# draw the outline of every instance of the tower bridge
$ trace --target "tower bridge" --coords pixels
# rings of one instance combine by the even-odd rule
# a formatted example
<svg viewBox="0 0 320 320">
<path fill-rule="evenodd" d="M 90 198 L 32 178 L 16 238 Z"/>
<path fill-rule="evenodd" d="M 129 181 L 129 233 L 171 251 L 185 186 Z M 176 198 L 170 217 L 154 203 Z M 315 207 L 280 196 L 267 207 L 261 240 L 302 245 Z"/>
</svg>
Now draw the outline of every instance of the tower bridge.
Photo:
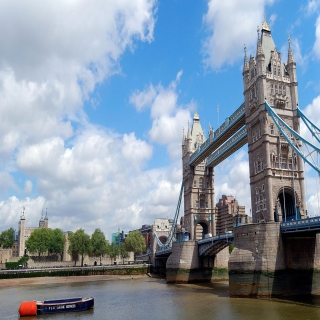
<svg viewBox="0 0 320 320">
<path fill-rule="evenodd" d="M 287 62 L 283 62 L 273 40 L 269 26 L 265 20 L 258 34 L 256 56 L 250 55 L 248 60 L 245 47 L 243 68 L 244 102 L 236 110 L 215 132 L 211 127 L 207 140 L 201 126 L 199 115 L 194 115 L 192 127 L 188 129 L 182 140 L 182 155 L 184 215 L 183 229 L 189 234 L 189 241 L 181 242 L 171 242 L 173 247 L 164 246 L 162 251 L 155 254 L 159 257 L 168 257 L 166 264 L 166 274 L 167 282 L 187 282 L 212 279 L 211 269 L 228 267 L 230 291 L 230 295 L 245 296 L 314 293 L 320 286 L 319 272 L 309 272 L 317 269 L 320 264 L 320 219 L 308 218 L 305 195 L 304 165 L 305 161 L 320 174 L 319 166 L 314 160 L 313 153 L 319 154 L 319 148 L 300 136 L 300 120 L 302 119 L 318 143 L 320 131 L 310 120 L 306 118 L 298 107 L 298 85 L 296 73 L 296 66 L 289 39 Z M 253 223 L 236 227 L 232 234 L 216 235 L 216 216 L 214 198 L 214 167 L 245 144 L 248 144 L 248 152 L 251 206 Z M 307 276 L 303 284 L 296 282 L 298 273 Z M 229 257 L 228 246 L 232 241 L 235 247 Z M 313 149 L 306 154 L 303 153 L 304 144 Z M 182 193 L 181 189 L 178 207 L 180 208 Z M 211 235 L 206 239 L 202 239 L 204 235 Z M 265 276 L 272 273 L 273 277 Z"/>
</svg>

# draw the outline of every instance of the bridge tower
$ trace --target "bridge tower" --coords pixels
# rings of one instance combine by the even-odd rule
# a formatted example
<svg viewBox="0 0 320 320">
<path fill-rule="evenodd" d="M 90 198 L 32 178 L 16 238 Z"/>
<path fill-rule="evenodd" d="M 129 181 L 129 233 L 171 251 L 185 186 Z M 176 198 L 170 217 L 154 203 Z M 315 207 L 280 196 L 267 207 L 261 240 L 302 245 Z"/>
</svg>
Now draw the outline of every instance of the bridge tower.
<svg viewBox="0 0 320 320">
<path fill-rule="evenodd" d="M 255 58 L 251 55 L 248 61 L 245 48 L 243 75 L 246 121 L 246 126 L 248 134 L 248 145 L 252 214 L 252 219 L 254 223 L 273 221 L 294 220 L 306 217 L 306 211 L 304 189 L 304 170 L 302 161 L 276 129 L 275 125 L 265 109 L 265 98 L 280 117 L 292 128 L 298 133 L 300 129 L 300 120 L 296 111 L 298 100 L 296 65 L 292 52 L 289 39 L 288 59 L 286 64 L 281 61 L 281 55 L 277 50 L 269 26 L 265 20 L 262 25 L 261 36 L 258 28 L 257 52 Z"/>
<path fill-rule="evenodd" d="M 205 168 L 206 159 L 194 167 L 189 165 L 190 157 L 193 152 L 206 140 L 200 122 L 199 114 L 195 113 L 191 130 L 189 124 L 188 127 L 187 135 L 183 134 L 182 147 L 182 164 L 183 172 L 184 194 L 184 225 L 186 232 L 190 232 L 190 240 L 201 240 L 207 233 L 215 234 L 214 201 L 214 183 L 213 185 L 214 173 L 213 168 Z M 213 136 L 213 129 L 210 127 L 209 135 Z"/>
</svg>

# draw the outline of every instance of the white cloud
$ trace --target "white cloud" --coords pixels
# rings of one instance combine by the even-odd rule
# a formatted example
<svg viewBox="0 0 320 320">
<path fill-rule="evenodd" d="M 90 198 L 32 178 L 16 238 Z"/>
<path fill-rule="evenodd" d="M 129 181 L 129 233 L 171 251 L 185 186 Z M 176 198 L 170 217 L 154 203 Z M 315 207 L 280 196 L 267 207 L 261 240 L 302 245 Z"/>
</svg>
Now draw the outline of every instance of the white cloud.
<svg viewBox="0 0 320 320">
<path fill-rule="evenodd" d="M 178 94 L 176 89 L 182 75 L 182 71 L 179 71 L 175 80 L 170 83 L 168 87 L 164 87 L 160 84 L 153 86 L 152 84 L 143 91 L 136 90 L 130 97 L 130 101 L 138 111 L 148 108 L 150 109 L 150 116 L 152 120 L 152 126 L 149 132 L 150 141 L 167 146 L 167 150 L 171 158 L 174 159 L 181 156 L 181 144 L 183 132 L 183 127 L 187 124 L 190 119 L 190 110 L 194 108 L 194 104 L 193 102 L 183 107 L 178 105 Z"/>
<path fill-rule="evenodd" d="M 308 15 L 310 15 L 316 12 L 318 9 L 320 5 L 320 1 L 318 0 L 311 0 L 307 2 L 306 9 L 304 10 L 306 10 Z"/>
<path fill-rule="evenodd" d="M 215 187 L 215 201 L 216 203 L 223 194 L 227 195 L 231 195 L 235 197 L 238 201 L 239 205 L 245 206 L 247 215 L 251 214 L 250 213 L 251 205 L 251 198 L 249 174 L 249 166 L 247 150 L 247 146 L 244 146 L 242 149 L 224 161 L 215 168 L 215 181 L 214 179 Z"/>
<path fill-rule="evenodd" d="M 116 215 L 119 210 L 130 207 L 133 199 L 142 199 L 151 183 L 142 170 L 152 155 L 152 147 L 144 141 L 136 138 L 134 133 L 121 135 L 91 126 L 83 109 L 84 100 L 89 99 L 97 84 L 121 70 L 119 60 L 124 52 L 129 49 L 133 52 L 137 41 L 153 41 L 157 0 L 137 0 L 127 1 L 95 0 L 90 2 L 76 1 L 67 2 L 58 0 L 54 4 L 30 0 L 20 1 L 0 2 L 0 17 L 3 28 L 0 34 L 0 115 L 0 189 L 5 193 L 16 190 L 19 195 L 37 192 L 43 196 L 33 199 L 12 197 L 0 202 L 1 228 L 17 225 L 21 207 L 26 206 L 27 225 L 36 225 L 44 206 L 48 208 L 49 226 L 72 230 L 85 225 L 90 231 L 99 226 L 112 229 L 116 225 L 108 225 L 108 216 Z M 34 179 L 24 178 L 17 184 L 11 173 L 17 170 Z"/>
<path fill-rule="evenodd" d="M 261 26 L 263 20 L 264 6 L 268 4 L 272 4 L 274 0 L 259 0 L 253 1 L 249 0 L 239 1 L 227 0 L 223 1 L 215 0 L 208 1 L 208 10 L 203 19 L 209 34 L 203 45 L 203 49 L 206 67 L 209 67 L 215 70 L 219 69 L 224 65 L 231 65 L 244 55 L 243 47 L 245 43 L 249 51 L 253 51 L 255 44 L 256 46 L 257 36 L 256 32 L 257 26 Z"/>
<path fill-rule="evenodd" d="M 313 51 L 317 59 L 320 59 L 320 16 L 318 16 L 315 26 L 316 27 L 315 34 L 315 41 L 313 49 Z"/>
</svg>

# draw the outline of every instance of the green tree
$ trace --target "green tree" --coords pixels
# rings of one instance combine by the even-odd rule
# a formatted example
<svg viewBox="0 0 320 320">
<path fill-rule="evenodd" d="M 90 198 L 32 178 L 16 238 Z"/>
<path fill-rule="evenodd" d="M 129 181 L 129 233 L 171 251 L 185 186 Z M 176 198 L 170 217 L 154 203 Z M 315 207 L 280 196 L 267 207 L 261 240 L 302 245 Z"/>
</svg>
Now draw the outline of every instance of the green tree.
<svg viewBox="0 0 320 320">
<path fill-rule="evenodd" d="M 123 261 L 123 265 L 124 263 L 124 259 L 130 256 L 129 255 L 129 254 L 126 248 L 125 243 L 121 242 L 123 243 L 120 243 L 119 248 L 119 255 L 122 257 Z"/>
<path fill-rule="evenodd" d="M 0 235 L 0 247 L 5 248 L 10 248 L 13 246 L 14 242 L 14 230 L 13 228 L 9 228 L 9 229 L 2 231 Z"/>
<path fill-rule="evenodd" d="M 48 251 L 50 239 L 52 231 L 51 229 L 45 228 L 38 228 L 40 229 L 35 229 L 27 240 L 25 244 L 28 251 L 33 254 L 37 252 L 39 257 Z"/>
<path fill-rule="evenodd" d="M 84 230 L 83 229 L 79 229 L 74 233 L 69 233 L 69 242 L 70 242 L 68 251 L 69 253 L 75 261 L 75 265 L 79 254 L 81 257 L 81 266 L 83 266 L 84 255 L 88 254 L 88 256 L 91 252 L 91 245 L 90 236 L 86 234 Z"/>
<path fill-rule="evenodd" d="M 107 253 L 110 257 L 110 258 L 114 260 L 119 254 L 119 246 L 117 244 L 113 243 L 110 246 L 110 243 L 107 247 Z"/>
<path fill-rule="evenodd" d="M 61 259 L 62 261 L 64 247 L 65 241 L 65 237 L 62 230 L 57 228 L 53 230 L 52 231 L 50 237 L 49 243 L 48 250 L 50 254 L 59 254 L 61 255 Z"/>
<path fill-rule="evenodd" d="M 139 253 L 143 253 L 146 249 L 146 243 L 144 238 L 140 232 L 141 231 L 135 230 L 137 231 L 130 232 L 128 236 L 126 237 L 125 242 L 125 246 L 127 250 L 128 251 L 132 251 L 136 254 Z"/>
<path fill-rule="evenodd" d="M 101 256 L 107 252 L 107 245 L 104 233 L 98 228 L 96 228 L 91 237 L 91 240 L 92 252 L 95 256 L 100 257 L 100 266 L 101 264 Z"/>
</svg>

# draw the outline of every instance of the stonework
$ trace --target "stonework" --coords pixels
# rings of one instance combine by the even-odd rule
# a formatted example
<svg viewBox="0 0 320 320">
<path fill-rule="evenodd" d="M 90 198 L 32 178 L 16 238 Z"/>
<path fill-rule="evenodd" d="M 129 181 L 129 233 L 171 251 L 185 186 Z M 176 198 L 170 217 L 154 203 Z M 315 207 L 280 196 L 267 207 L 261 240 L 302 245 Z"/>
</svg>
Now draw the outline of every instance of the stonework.
<svg viewBox="0 0 320 320">
<path fill-rule="evenodd" d="M 185 231 L 189 233 L 191 240 L 200 240 L 204 235 L 209 233 L 214 234 L 215 230 L 214 221 L 215 223 L 214 212 L 214 185 L 213 181 L 214 177 L 213 168 L 205 168 L 206 160 L 193 167 L 189 165 L 191 154 L 206 140 L 200 122 L 199 115 L 195 113 L 191 130 L 188 125 L 188 129 L 187 136 L 183 135 L 182 148 L 182 163 L 183 173 L 184 195 L 184 225 Z M 209 135 L 213 133 L 211 128 Z"/>
<path fill-rule="evenodd" d="M 214 257 L 211 257 L 213 263 L 208 265 L 204 264 L 199 258 L 197 241 L 188 241 L 184 242 L 174 242 L 172 248 L 172 253 L 169 257 L 166 264 L 166 283 L 181 283 L 204 282 L 209 282 L 215 279 L 228 279 L 227 269 L 229 254 L 228 248 L 224 249 Z"/>
<path fill-rule="evenodd" d="M 229 259 L 229 291 L 231 296 L 239 296 L 243 297 L 252 296 L 271 296 L 301 294 L 320 294 L 320 235 L 284 236 L 280 234 L 280 228 L 279 223 L 270 222 L 263 224 L 254 224 L 238 227 L 234 230 L 235 242 L 235 247 Z"/>
<path fill-rule="evenodd" d="M 296 72 L 296 64 L 293 57 L 289 41 L 288 59 L 286 64 L 281 61 L 281 57 L 275 46 L 268 23 L 264 22 L 260 36 L 258 33 L 257 52 L 255 57 L 251 56 L 248 61 L 245 51 L 243 72 L 246 124 L 248 139 L 248 148 L 253 222 L 281 221 L 287 219 L 296 219 L 296 216 L 306 217 L 306 210 L 304 190 L 304 173 L 302 161 L 292 149 L 278 130 L 265 108 L 265 99 L 281 118 L 292 128 L 299 133 L 300 129 L 300 119 L 297 114 L 296 108 L 298 103 L 298 98 Z"/>
</svg>

